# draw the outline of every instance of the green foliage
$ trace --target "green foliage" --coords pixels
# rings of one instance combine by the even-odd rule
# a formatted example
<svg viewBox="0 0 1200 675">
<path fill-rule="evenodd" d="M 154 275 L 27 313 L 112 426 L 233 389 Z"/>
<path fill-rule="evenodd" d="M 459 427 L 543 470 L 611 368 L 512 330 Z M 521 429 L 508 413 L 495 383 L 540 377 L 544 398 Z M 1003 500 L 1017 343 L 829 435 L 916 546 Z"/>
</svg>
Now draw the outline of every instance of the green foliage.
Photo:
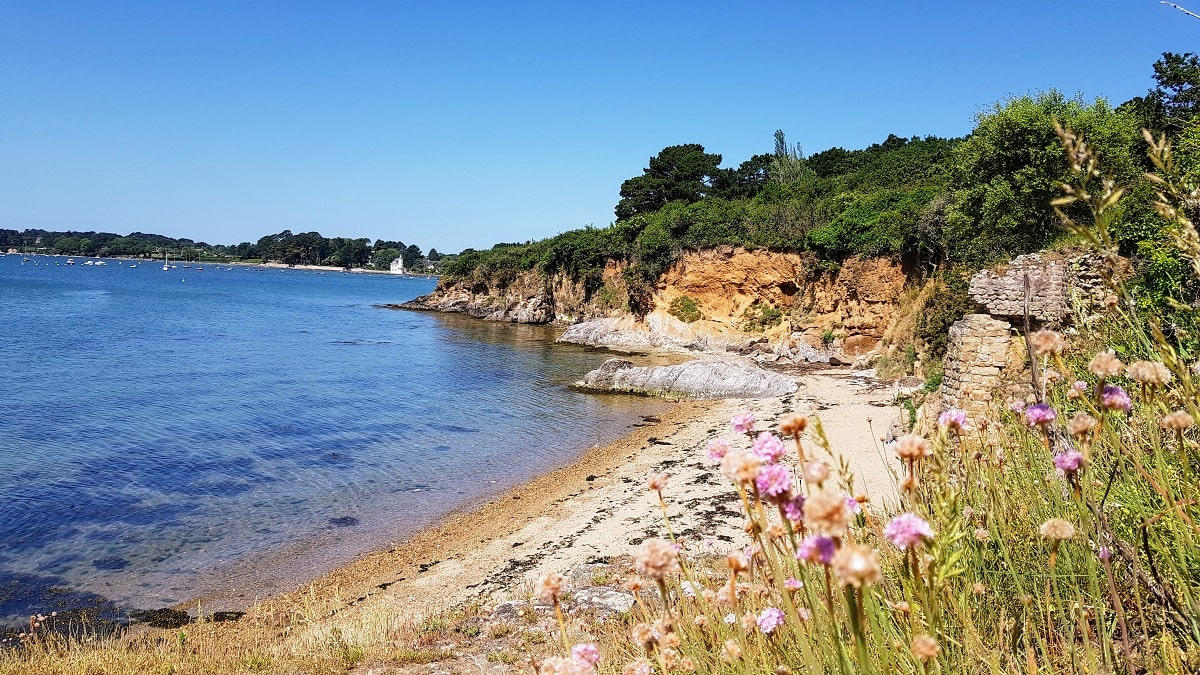
<svg viewBox="0 0 1200 675">
<path fill-rule="evenodd" d="M 692 323 L 703 318 L 701 313 L 696 304 L 694 299 L 687 295 L 683 295 L 673 299 L 668 308 L 669 313 L 685 323 Z"/>
<path fill-rule="evenodd" d="M 943 272 L 934 281 L 936 289 L 928 298 L 918 314 L 915 335 L 922 340 L 929 359 L 935 362 L 940 362 L 946 353 L 948 345 L 948 330 L 953 323 L 974 309 L 974 303 L 968 295 L 970 271 L 960 267 Z"/>
<path fill-rule="evenodd" d="M 750 306 L 744 311 L 742 319 L 742 330 L 746 332 L 760 332 L 781 324 L 783 319 L 783 312 L 777 308 L 757 302 Z"/>
<path fill-rule="evenodd" d="M 664 148 L 657 156 L 651 158 L 643 174 L 625 181 L 620 188 L 621 199 L 614 210 L 618 218 L 626 218 L 639 214 L 654 211 L 673 201 L 695 202 L 704 197 L 720 171 L 718 167 L 722 159 L 721 155 L 706 153 L 701 144 L 683 144 Z"/>
<path fill-rule="evenodd" d="M 1102 98 L 1088 104 L 1077 98 L 1070 100 L 1054 90 L 1034 96 L 1022 96 L 996 104 L 990 112 L 982 114 L 972 135 L 953 150 L 954 199 L 947 212 L 946 241 L 950 242 L 949 257 L 962 262 L 985 263 L 1041 249 L 1051 243 L 1061 232 L 1059 222 L 1049 205 L 1059 195 L 1057 184 L 1067 179 L 1070 169 L 1053 126 L 1055 121 L 1088 137 L 1104 159 L 1106 171 L 1121 185 L 1133 184 L 1141 173 L 1132 153 L 1140 135 L 1132 115 L 1114 110 Z"/>
</svg>

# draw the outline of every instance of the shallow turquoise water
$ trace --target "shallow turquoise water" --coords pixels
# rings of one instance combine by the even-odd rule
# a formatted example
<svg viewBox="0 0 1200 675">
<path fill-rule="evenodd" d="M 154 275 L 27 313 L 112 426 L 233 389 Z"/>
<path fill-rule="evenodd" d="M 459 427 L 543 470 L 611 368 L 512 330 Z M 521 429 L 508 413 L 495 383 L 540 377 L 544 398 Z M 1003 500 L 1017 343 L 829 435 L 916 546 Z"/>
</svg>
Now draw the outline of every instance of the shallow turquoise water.
<svg viewBox="0 0 1200 675">
<path fill-rule="evenodd" d="M 572 392 L 565 386 L 604 360 L 604 355 L 553 343 L 550 328 L 488 323 L 460 317 L 380 309 L 372 305 L 404 301 L 433 289 L 433 280 L 257 268 L 161 269 L 161 264 L 109 260 L 107 266 L 67 266 L 65 258 L 0 255 L 0 621 L 92 600 L 120 610 L 163 606 L 202 596 L 232 598 L 234 604 L 285 590 L 365 552 L 389 545 L 451 510 L 575 459 L 586 447 L 622 436 L 642 416 L 662 412 L 665 404 L 638 398 L 589 396 Z"/>
</svg>

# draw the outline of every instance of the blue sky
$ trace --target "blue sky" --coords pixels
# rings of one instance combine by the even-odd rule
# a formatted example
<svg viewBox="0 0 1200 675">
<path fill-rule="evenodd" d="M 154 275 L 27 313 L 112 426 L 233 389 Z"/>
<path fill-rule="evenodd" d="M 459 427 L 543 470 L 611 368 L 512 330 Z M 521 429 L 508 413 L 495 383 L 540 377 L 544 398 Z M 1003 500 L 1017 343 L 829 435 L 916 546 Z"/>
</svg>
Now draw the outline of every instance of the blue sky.
<svg viewBox="0 0 1200 675">
<path fill-rule="evenodd" d="M 1200 21 L 1152 0 L 861 2 L 454 2 L 78 2 L 0 1 L 0 227 L 151 232 L 230 245 L 280 231 L 391 239 L 448 252 L 541 238 L 581 226 L 610 224 L 621 181 L 639 174 L 650 157 L 669 144 L 700 143 L 732 165 L 772 148 L 776 128 L 810 153 L 832 147 L 861 148 L 889 135 L 967 135 L 977 113 L 1006 96 L 1052 88 L 1119 103 L 1152 87 L 1151 64 L 1164 52 L 1200 49 Z M 1178 3 L 1199 12 L 1200 1 Z"/>
</svg>

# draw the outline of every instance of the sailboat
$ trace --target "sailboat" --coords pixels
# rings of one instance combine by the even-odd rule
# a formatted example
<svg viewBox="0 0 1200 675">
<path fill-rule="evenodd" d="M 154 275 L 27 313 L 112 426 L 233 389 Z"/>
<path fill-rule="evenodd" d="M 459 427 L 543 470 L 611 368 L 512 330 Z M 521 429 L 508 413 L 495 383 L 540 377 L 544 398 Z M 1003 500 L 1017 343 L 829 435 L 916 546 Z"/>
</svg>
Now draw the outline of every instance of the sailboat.
<svg viewBox="0 0 1200 675">
<path fill-rule="evenodd" d="M 165 272 L 171 269 L 170 265 L 168 263 L 168 259 L 167 254 L 164 250 L 164 263 L 162 268 Z"/>
</svg>

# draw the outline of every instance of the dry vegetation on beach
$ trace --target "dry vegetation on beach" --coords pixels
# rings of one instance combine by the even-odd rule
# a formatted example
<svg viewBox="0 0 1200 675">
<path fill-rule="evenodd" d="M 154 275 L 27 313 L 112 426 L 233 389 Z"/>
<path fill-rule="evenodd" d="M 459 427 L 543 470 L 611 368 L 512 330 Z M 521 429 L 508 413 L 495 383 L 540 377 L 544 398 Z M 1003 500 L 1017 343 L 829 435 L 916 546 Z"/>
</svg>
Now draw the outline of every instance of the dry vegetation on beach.
<svg viewBox="0 0 1200 675">
<path fill-rule="evenodd" d="M 947 409 L 927 434 L 904 436 L 880 459 L 867 417 L 888 396 L 815 375 L 794 398 L 768 400 L 747 411 L 732 401 L 686 408 L 637 431 L 623 444 L 525 487 L 414 541 L 413 550 L 384 552 L 301 591 L 255 608 L 237 623 L 204 622 L 113 639 L 65 639 L 37 620 L 0 654 L 0 673 L 440 672 L 650 673 L 1180 673 L 1200 671 L 1200 492 L 1195 422 L 1200 411 L 1195 364 L 1180 355 L 1155 324 L 1139 319 L 1133 302 L 1117 288 L 1106 310 L 1074 337 L 1047 330 L 1031 335 L 1034 386 L 1030 399 L 1003 403 L 984 417 Z M 1076 179 L 1057 206 L 1085 206 L 1094 221 L 1087 229 L 1063 219 L 1105 256 L 1112 250 L 1106 227 L 1121 191 L 1099 177 L 1094 158 L 1080 139 L 1062 132 Z M 1154 143 L 1160 215 L 1177 225 L 1184 252 L 1200 277 L 1200 239 L 1182 204 L 1193 204 L 1164 145 Z M 458 603 L 470 585 L 508 587 L 513 602 Z M 631 600 L 621 609 L 582 600 L 597 588 Z M 603 523 L 603 537 L 587 539 Z"/>
</svg>

